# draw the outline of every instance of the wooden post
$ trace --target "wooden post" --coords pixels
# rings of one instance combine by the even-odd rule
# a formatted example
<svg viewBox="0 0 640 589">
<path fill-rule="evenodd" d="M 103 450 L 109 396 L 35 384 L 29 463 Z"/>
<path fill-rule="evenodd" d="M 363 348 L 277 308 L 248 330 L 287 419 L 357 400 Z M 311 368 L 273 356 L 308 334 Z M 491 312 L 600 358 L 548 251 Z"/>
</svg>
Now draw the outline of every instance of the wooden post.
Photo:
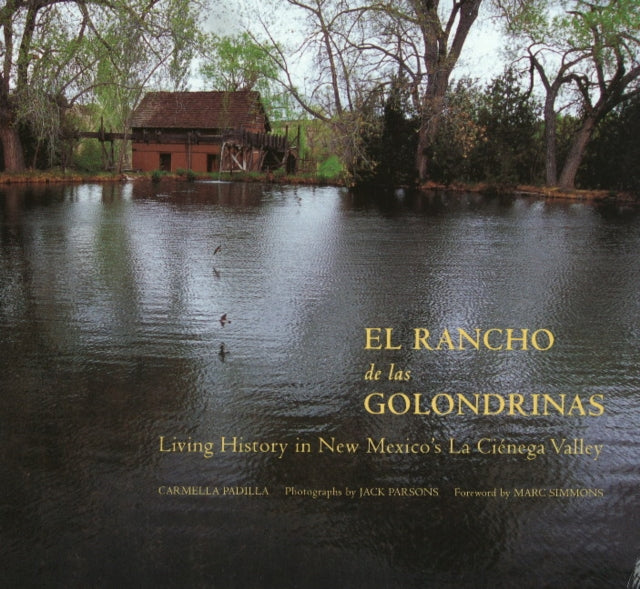
<svg viewBox="0 0 640 589">
<path fill-rule="evenodd" d="M 187 169 L 190 170 L 192 169 L 191 156 L 191 133 L 189 130 L 187 133 Z"/>
</svg>

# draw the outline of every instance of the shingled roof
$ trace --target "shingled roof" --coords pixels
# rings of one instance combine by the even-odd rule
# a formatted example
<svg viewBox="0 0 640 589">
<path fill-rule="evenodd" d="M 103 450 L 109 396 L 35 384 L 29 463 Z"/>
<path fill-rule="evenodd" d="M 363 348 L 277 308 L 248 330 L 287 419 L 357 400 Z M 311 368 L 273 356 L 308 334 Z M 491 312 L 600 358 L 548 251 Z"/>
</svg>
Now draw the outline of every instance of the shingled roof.
<svg viewBox="0 0 640 589">
<path fill-rule="evenodd" d="M 249 91 L 228 92 L 222 91 L 200 91 L 198 92 L 153 92 L 146 94 L 132 115 L 131 128 L 191 129 L 212 130 L 249 128 L 264 122 L 267 132 L 271 129 L 260 100 L 259 92 Z"/>
</svg>

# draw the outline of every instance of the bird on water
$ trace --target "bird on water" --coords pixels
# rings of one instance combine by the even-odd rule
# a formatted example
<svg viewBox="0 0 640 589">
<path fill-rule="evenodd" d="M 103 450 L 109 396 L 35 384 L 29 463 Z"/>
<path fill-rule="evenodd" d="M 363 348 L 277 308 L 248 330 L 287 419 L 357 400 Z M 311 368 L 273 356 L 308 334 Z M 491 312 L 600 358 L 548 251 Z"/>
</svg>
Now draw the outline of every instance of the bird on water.
<svg viewBox="0 0 640 589">
<path fill-rule="evenodd" d="M 213 252 L 213 255 L 215 255 L 221 251 L 222 247 L 221 245 L 218 245 Z M 217 279 L 218 278 L 220 277 L 220 273 L 214 266 L 213 268 L 213 272 Z"/>
</svg>

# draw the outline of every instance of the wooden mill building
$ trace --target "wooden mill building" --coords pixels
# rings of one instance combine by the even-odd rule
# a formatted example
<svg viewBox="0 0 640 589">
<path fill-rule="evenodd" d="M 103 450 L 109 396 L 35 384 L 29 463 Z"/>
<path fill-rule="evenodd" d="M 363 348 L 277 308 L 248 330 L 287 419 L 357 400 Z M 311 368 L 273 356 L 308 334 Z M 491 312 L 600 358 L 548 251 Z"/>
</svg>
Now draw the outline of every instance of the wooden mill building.
<svg viewBox="0 0 640 589">
<path fill-rule="evenodd" d="M 132 156 L 132 168 L 143 171 L 163 170 L 172 172 L 181 169 L 202 173 L 208 172 L 257 171 L 276 168 L 285 165 L 290 172 L 295 165 L 295 158 L 286 137 L 271 134 L 271 127 L 261 102 L 259 93 L 252 91 L 227 92 L 223 91 L 201 91 L 197 92 L 153 92 L 146 94 L 133 114 L 131 124 Z"/>
</svg>

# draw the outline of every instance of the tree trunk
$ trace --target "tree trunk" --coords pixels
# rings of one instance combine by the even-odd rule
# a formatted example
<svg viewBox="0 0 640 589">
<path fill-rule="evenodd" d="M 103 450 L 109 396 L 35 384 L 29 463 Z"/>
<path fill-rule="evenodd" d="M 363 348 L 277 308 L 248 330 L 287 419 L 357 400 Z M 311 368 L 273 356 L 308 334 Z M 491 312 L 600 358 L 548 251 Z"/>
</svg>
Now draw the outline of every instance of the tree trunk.
<svg viewBox="0 0 640 589">
<path fill-rule="evenodd" d="M 0 140 L 2 144 L 4 159 L 4 169 L 6 172 L 15 173 L 24 171 L 25 167 L 23 149 L 17 129 L 12 123 L 6 123 L 0 124 Z"/>
<path fill-rule="evenodd" d="M 554 103 L 555 97 L 551 97 L 548 93 L 545 102 L 544 110 L 545 130 L 544 134 L 545 142 L 545 164 L 546 182 L 547 186 L 555 186 L 557 183 L 557 151 L 556 122 L 556 115 L 554 107 Z"/>
<path fill-rule="evenodd" d="M 434 90 L 424 98 L 421 119 L 418 134 L 418 141 L 416 157 L 416 167 L 419 180 L 423 183 L 428 177 L 430 160 L 433 154 L 433 149 L 439 126 L 442 114 L 445 94 L 447 89 L 447 79 L 445 76 L 445 83 L 437 86 L 433 84 Z"/>
<path fill-rule="evenodd" d="M 423 116 L 418 134 L 418 141 L 416 159 L 416 168 L 419 180 L 422 182 L 427 178 L 429 166 L 429 162 L 431 158 L 432 152 L 431 147 L 433 143 L 433 134 L 430 129 L 429 121 Z"/>
<path fill-rule="evenodd" d="M 586 147 L 589 142 L 597 121 L 595 116 L 587 116 L 575 137 L 572 143 L 561 173 L 559 181 L 559 187 L 563 189 L 573 189 L 575 186 L 575 179 L 578 170 L 583 158 Z"/>
<path fill-rule="evenodd" d="M 426 94 L 423 100 L 416 158 L 416 167 L 419 180 L 424 182 L 428 176 L 428 169 L 443 111 L 443 107 L 451 73 L 456 65 L 470 30 L 477 17 L 482 0 L 460 0 L 453 3 L 452 11 L 449 17 L 449 22 L 443 29 L 438 12 L 438 2 L 426 1 L 412 3 L 419 23 L 425 44 L 424 59 L 425 72 L 428 72 Z M 451 45 L 447 44 L 453 33 Z"/>
</svg>

